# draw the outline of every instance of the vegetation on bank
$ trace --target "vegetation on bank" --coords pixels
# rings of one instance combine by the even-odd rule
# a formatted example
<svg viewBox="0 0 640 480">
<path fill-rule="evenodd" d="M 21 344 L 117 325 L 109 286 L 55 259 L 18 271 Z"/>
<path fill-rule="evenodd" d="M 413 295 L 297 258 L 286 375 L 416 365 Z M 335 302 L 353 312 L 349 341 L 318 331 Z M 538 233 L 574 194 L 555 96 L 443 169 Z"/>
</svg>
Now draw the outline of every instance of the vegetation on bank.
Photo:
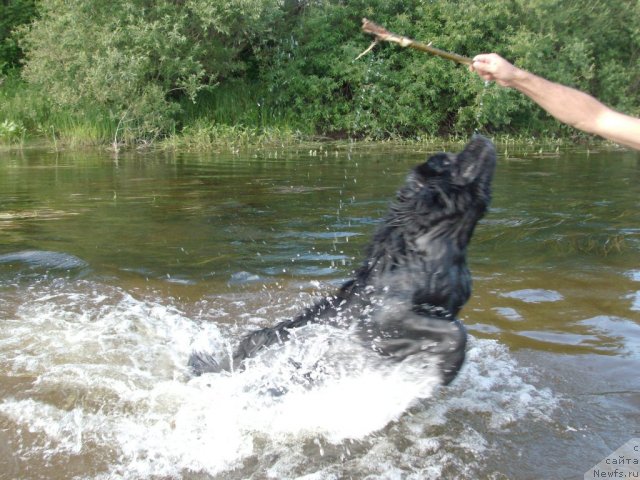
<svg viewBox="0 0 640 480">
<path fill-rule="evenodd" d="M 579 134 L 553 120 L 519 93 L 483 82 L 463 67 L 442 59 L 388 45 L 380 45 L 362 59 L 354 60 L 369 44 L 370 38 L 360 33 L 361 18 L 366 16 L 394 31 L 462 55 L 496 51 L 522 67 L 556 81 L 588 91 L 613 107 L 633 115 L 640 115 L 640 4 L 635 0 L 492 0 L 484 2 L 461 0 L 211 0 L 115 0 L 108 3 L 82 0 L 10 0 L 0 3 L 0 143 L 18 144 L 36 136 L 58 145 L 162 145 L 192 148 L 215 148 L 221 144 L 233 147 L 246 143 L 292 142 L 315 137 L 367 139 L 418 139 L 439 136 L 465 137 L 477 130 L 493 135 L 556 138 Z"/>
</svg>

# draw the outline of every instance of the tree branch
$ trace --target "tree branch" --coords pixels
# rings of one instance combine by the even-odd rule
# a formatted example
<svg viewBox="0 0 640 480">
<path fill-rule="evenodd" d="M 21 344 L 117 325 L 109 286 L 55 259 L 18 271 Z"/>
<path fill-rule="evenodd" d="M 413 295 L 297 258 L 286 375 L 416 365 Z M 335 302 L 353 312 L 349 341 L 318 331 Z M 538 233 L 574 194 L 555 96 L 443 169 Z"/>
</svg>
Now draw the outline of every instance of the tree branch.
<svg viewBox="0 0 640 480">
<path fill-rule="evenodd" d="M 403 36 L 390 32 L 383 27 L 363 17 L 362 24 L 362 28 L 363 32 L 374 35 L 375 39 L 373 44 L 366 50 L 359 55 L 356 59 L 358 59 L 367 53 L 380 41 L 385 41 L 395 43 L 405 48 L 407 47 L 416 49 L 422 51 L 459 63 L 467 65 L 471 65 L 472 59 L 467 57 L 445 51 L 431 46 L 431 43 L 425 44 Z"/>
</svg>

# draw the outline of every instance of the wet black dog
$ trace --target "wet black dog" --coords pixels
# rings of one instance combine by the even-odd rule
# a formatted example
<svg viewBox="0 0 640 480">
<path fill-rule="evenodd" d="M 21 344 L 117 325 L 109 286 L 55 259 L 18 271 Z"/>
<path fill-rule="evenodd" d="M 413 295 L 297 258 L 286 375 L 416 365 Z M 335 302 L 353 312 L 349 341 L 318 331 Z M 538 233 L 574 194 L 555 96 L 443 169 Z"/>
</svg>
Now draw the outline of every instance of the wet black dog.
<svg viewBox="0 0 640 480">
<path fill-rule="evenodd" d="M 489 140 L 476 135 L 461 153 L 456 154 L 444 153 L 436 154 L 410 172 L 387 216 L 379 227 L 369 248 L 365 262 L 355 273 L 354 278 L 345 283 L 334 295 L 324 298 L 292 319 L 251 333 L 242 339 L 231 358 L 219 362 L 208 354 L 194 353 L 188 362 L 195 374 L 239 369 L 244 359 L 251 357 L 263 348 L 287 340 L 291 329 L 313 322 L 353 328 L 364 342 L 382 354 L 401 360 L 412 354 L 424 352 L 438 362 L 444 384 L 452 382 L 465 358 L 466 332 L 456 315 L 469 298 L 471 291 L 471 277 L 466 262 L 466 250 L 477 222 L 484 216 L 490 201 L 490 188 L 496 161 L 495 148 Z"/>
</svg>

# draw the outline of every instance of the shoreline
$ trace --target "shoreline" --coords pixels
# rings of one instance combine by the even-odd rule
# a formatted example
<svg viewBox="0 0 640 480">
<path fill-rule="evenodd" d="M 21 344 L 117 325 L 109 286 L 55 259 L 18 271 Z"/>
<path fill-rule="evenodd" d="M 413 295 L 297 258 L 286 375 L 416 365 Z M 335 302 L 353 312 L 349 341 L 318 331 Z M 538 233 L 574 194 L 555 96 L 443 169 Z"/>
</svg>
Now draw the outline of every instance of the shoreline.
<svg viewBox="0 0 640 480">
<path fill-rule="evenodd" d="M 451 148 L 466 143 L 473 134 L 466 136 L 443 136 L 421 135 L 411 138 L 394 137 L 385 139 L 361 138 L 343 138 L 337 139 L 320 135 L 306 135 L 290 129 L 211 125 L 209 129 L 203 129 L 193 132 L 175 134 L 159 140 L 133 143 L 115 142 L 93 142 L 80 138 L 52 138 L 44 136 L 25 136 L 17 141 L 3 142 L 0 136 L 0 153 L 41 150 L 50 150 L 57 152 L 101 151 L 115 154 L 136 152 L 140 153 L 159 152 L 213 152 L 234 154 L 254 150 L 272 150 L 302 148 L 324 151 L 328 149 L 378 148 L 384 146 L 389 148 L 426 147 L 437 149 Z M 586 150 L 601 149 L 626 150 L 626 148 L 609 141 L 585 135 L 570 137 L 536 137 L 528 135 L 491 134 L 484 132 L 476 132 L 491 139 L 498 148 L 530 152 L 547 153 L 570 149 Z"/>
</svg>

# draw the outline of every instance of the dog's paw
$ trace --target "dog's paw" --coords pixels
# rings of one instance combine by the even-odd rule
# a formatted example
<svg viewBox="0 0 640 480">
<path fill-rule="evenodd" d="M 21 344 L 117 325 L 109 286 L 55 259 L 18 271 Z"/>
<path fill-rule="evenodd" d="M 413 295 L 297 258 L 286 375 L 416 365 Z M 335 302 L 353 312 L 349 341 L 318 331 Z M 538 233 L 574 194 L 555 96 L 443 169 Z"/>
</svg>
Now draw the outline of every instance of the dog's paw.
<svg viewBox="0 0 640 480">
<path fill-rule="evenodd" d="M 194 375 L 199 376 L 205 373 L 218 373 L 223 370 L 223 369 L 217 360 L 210 354 L 203 352 L 193 352 L 189 358 L 188 365 L 191 371 Z"/>
</svg>

